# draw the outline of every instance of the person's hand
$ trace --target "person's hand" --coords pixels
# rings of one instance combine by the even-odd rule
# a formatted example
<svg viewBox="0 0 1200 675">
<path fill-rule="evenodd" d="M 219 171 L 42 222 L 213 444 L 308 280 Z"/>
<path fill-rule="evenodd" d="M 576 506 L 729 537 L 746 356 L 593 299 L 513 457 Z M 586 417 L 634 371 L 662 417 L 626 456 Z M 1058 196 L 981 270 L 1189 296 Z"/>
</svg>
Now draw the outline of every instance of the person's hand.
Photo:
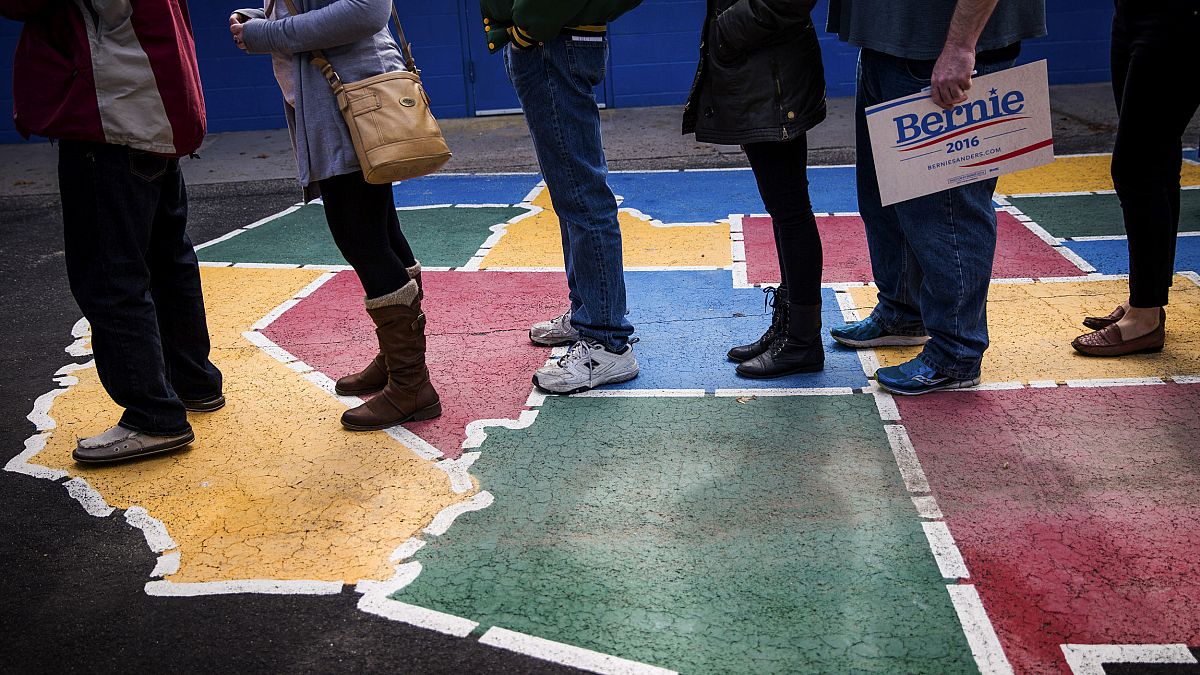
<svg viewBox="0 0 1200 675">
<path fill-rule="evenodd" d="M 975 61 L 974 49 L 957 48 L 947 44 L 936 62 L 931 79 L 931 96 L 935 104 L 944 109 L 950 109 L 967 99 L 967 92 L 971 87 Z"/>
<path fill-rule="evenodd" d="M 243 40 L 244 23 L 249 20 L 248 18 L 236 13 L 230 15 L 229 20 L 230 31 L 234 42 L 243 51 L 248 50 Z"/>
</svg>

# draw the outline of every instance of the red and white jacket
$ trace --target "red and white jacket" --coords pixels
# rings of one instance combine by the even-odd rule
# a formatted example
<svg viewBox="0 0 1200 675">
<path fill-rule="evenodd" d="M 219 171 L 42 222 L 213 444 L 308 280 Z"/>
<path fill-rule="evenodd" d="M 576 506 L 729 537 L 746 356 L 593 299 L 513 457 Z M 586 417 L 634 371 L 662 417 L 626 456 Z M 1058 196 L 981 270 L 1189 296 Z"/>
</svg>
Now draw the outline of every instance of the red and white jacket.
<svg viewBox="0 0 1200 675">
<path fill-rule="evenodd" d="M 58 139 L 104 142 L 169 156 L 185 156 L 199 147 L 206 130 L 204 102 L 186 0 L 0 0 L 0 14 L 25 23 L 14 60 L 14 119 L 17 130 L 26 138 L 35 135 Z"/>
</svg>

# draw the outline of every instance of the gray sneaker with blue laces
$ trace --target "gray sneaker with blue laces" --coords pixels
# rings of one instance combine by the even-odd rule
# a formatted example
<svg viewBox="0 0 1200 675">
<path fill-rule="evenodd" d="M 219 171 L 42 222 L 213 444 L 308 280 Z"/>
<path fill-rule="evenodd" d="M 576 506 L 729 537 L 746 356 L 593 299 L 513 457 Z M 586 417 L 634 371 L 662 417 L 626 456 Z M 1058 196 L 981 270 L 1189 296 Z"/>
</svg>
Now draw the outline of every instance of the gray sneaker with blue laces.
<svg viewBox="0 0 1200 675">
<path fill-rule="evenodd" d="M 615 353 L 607 350 L 597 342 L 586 340 L 579 340 L 570 347 L 567 354 L 536 371 L 532 382 L 540 389 L 546 392 L 563 395 L 580 393 L 600 386 L 624 382 L 634 379 L 639 374 L 639 366 L 634 353 L 632 344 L 627 345 L 621 353 Z"/>
</svg>

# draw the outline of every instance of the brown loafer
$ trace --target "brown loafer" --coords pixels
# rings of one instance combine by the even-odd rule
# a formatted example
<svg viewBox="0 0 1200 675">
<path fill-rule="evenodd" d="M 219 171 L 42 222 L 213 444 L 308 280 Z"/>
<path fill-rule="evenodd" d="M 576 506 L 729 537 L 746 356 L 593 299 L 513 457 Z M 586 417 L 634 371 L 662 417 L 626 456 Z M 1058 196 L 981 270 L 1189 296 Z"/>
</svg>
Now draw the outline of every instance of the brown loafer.
<svg viewBox="0 0 1200 675">
<path fill-rule="evenodd" d="M 195 437 L 193 430 L 189 429 L 185 433 L 169 436 L 158 436 L 145 434 L 119 426 L 115 426 L 99 435 L 79 440 L 72 456 L 75 461 L 82 463 L 110 463 L 163 453 L 182 448 L 194 441 Z"/>
<path fill-rule="evenodd" d="M 1080 336 L 1073 341 L 1072 346 L 1082 354 L 1090 356 L 1110 357 L 1141 353 L 1161 352 L 1165 343 L 1165 310 L 1160 310 L 1160 321 L 1158 326 L 1147 334 L 1127 340 L 1123 339 L 1119 328 L 1115 323 L 1096 331 Z"/>
<path fill-rule="evenodd" d="M 1119 306 L 1108 315 L 1103 317 L 1091 316 L 1085 317 L 1082 323 L 1086 327 L 1095 331 L 1100 330 L 1119 321 L 1124 316 L 1125 312 L 1123 306 Z"/>
</svg>

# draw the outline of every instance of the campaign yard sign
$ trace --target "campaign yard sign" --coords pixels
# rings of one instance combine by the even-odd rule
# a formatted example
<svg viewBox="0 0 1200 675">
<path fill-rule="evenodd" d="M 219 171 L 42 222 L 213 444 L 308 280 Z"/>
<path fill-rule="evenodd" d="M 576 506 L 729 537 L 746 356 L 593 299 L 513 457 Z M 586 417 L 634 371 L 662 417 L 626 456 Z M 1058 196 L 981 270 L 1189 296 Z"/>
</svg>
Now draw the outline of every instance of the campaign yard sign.
<svg viewBox="0 0 1200 675">
<path fill-rule="evenodd" d="M 928 91 L 868 107 L 866 113 L 882 204 L 886 205 L 1049 163 L 1054 159 L 1046 60 L 1037 62 L 974 78 L 967 100 L 950 110 L 943 110 L 934 104 Z"/>
</svg>

